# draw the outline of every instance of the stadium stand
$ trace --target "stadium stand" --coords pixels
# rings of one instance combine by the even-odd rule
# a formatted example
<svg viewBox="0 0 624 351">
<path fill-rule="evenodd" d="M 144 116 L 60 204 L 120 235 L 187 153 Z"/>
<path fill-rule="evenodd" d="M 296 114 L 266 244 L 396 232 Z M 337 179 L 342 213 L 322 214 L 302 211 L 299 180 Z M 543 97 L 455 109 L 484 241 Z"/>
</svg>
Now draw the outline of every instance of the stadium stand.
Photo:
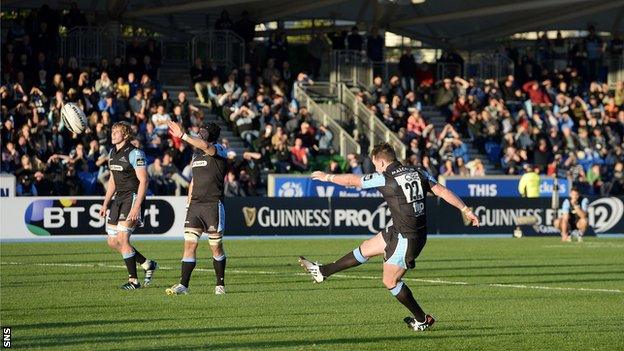
<svg viewBox="0 0 624 351">
<path fill-rule="evenodd" d="M 45 5 L 38 12 L 44 15 L 15 20 L 6 34 L 2 49 L 2 171 L 17 175 L 17 195 L 102 195 L 106 184 L 110 125 L 122 119 L 132 123 L 150 162 L 150 193 L 160 195 L 184 194 L 190 179 L 190 149 L 167 133 L 166 121 L 175 120 L 194 133 L 208 120 L 221 125 L 223 142 L 229 147 L 231 195 L 264 195 L 268 173 L 308 172 L 319 168 L 333 172 L 372 171 L 365 155 L 372 141 L 351 124 L 323 121 L 323 109 L 304 104 L 294 95 L 313 92 L 314 81 L 303 71 L 319 76 L 320 58 L 310 53 L 311 66 L 296 70 L 289 65 L 291 52 L 286 35 L 277 31 L 264 44 L 263 55 L 254 53 L 253 25 L 247 13 L 235 21 L 224 11 L 213 27 L 218 30 L 234 30 L 246 45 L 246 61 L 224 65 L 206 57 L 197 57 L 181 84 L 161 81 L 170 69 L 162 55 L 160 43 L 152 39 L 126 40 L 123 53 L 89 62 L 79 58 L 62 56 L 59 31 L 61 25 L 70 30 L 86 24 L 86 18 L 75 5 L 64 14 Z M 606 44 L 591 26 L 585 39 L 575 43 L 565 43 L 561 36 L 553 40 L 543 36 L 534 43 L 535 50 L 520 51 L 508 46 L 502 53 L 514 69 L 510 74 L 484 79 L 461 75 L 469 65 L 454 50 L 444 51 L 436 65 L 417 64 L 408 49 L 401 55 L 397 74 L 388 76 L 374 65 L 375 77 L 367 87 L 354 80 L 349 89 L 405 146 L 406 162 L 423 164 L 433 175 L 461 175 L 520 174 L 525 163 L 536 164 L 545 175 L 563 171 L 587 194 L 622 194 L 624 186 L 622 139 L 624 135 L 624 86 L 621 81 L 609 88 L 603 62 L 622 57 L 622 41 L 618 36 Z M 365 52 L 367 59 L 380 62 L 380 43 L 376 27 L 365 37 L 355 26 L 349 35 L 339 32 L 314 36 L 310 47 Z M 60 121 L 59 108 L 67 101 L 79 103 L 89 117 L 89 130 L 81 135 L 71 135 Z M 343 152 L 334 146 L 339 137 L 358 144 L 359 152 Z M 460 67 L 441 71 L 439 67 Z"/>
</svg>

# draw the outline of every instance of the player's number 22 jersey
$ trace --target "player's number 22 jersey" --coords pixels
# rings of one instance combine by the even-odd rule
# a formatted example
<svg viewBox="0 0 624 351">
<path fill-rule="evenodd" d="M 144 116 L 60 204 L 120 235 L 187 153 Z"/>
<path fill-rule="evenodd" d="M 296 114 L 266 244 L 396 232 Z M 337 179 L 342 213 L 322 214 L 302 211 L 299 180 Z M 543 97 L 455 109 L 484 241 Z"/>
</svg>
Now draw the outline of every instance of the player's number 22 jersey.
<svg viewBox="0 0 624 351">
<path fill-rule="evenodd" d="M 362 187 L 366 189 L 369 188 L 378 188 L 387 203 L 392 215 L 394 225 L 399 232 L 409 236 L 426 235 L 426 196 L 427 192 L 432 192 L 431 188 L 437 184 L 436 180 L 425 170 L 421 167 L 408 166 L 404 166 L 396 162 L 387 167 L 385 172 L 365 175 L 362 179 Z"/>
</svg>

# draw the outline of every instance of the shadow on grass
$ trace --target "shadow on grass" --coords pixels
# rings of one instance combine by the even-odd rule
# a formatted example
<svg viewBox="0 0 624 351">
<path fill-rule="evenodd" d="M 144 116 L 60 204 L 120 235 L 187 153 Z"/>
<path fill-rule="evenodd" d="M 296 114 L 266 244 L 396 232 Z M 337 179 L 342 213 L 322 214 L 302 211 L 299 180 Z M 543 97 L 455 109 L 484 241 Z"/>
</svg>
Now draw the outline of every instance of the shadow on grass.
<svg viewBox="0 0 624 351">
<path fill-rule="evenodd" d="M 348 349 L 357 350 L 359 345 L 366 344 L 378 344 L 380 349 L 389 349 L 387 343 L 398 342 L 412 342 L 411 339 L 424 340 L 437 340 L 442 341 L 446 339 L 456 340 L 457 339 L 476 339 L 476 338 L 509 336 L 530 335 L 540 334 L 545 335 L 551 335 L 550 331 L 539 332 L 535 333 L 525 332 L 497 332 L 491 333 L 475 332 L 471 329 L 464 329 L 465 333 L 438 333 L 434 330 L 418 333 L 405 329 L 405 334 L 400 336 L 356 337 L 341 337 L 321 339 L 295 340 L 277 340 L 273 339 L 248 342 L 207 343 L 200 346 L 195 346 L 185 349 L 208 350 L 216 349 L 223 350 L 237 350 L 251 348 L 287 348 L 291 349 L 298 348 L 309 348 L 313 346 L 332 346 L 338 348 L 342 345 L 347 345 Z M 138 347 L 133 350 L 152 350 L 155 348 L 144 348 Z M 563 331 L 558 334 L 570 334 L 573 332 Z"/>
<path fill-rule="evenodd" d="M 160 329 L 147 329 L 139 331 L 122 331 L 116 330 L 75 334 L 50 334 L 38 335 L 34 337 L 24 337 L 19 343 L 33 347 L 40 347 L 90 345 L 95 343 L 116 342 L 144 340 L 150 340 L 156 338 L 164 338 L 173 339 L 188 336 L 198 336 L 205 337 L 206 335 L 223 336 L 229 336 L 256 335 L 260 338 L 264 335 L 285 333 L 289 334 L 296 333 L 301 333 L 313 331 L 325 331 L 332 328 L 351 326 L 351 322 L 342 324 L 325 324 L 314 326 L 302 324 L 295 324 L 271 326 L 259 325 L 223 327 L 174 328 Z M 367 326 L 376 326 L 376 328 L 382 327 L 386 323 L 367 323 Z M 239 347 L 249 347 L 255 345 L 251 342 L 249 346 L 243 346 L 242 342 Z M 258 346 L 265 344 L 258 342 Z M 306 340 L 305 344 L 311 343 Z M 207 349 L 213 349 L 209 347 Z"/>
<path fill-rule="evenodd" d="M 64 322 L 57 322 L 35 323 L 26 324 L 18 325 L 13 325 L 14 328 L 19 329 L 37 329 L 60 328 L 64 328 L 87 327 L 93 326 L 112 325 L 118 324 L 141 323 L 150 323 L 159 321 L 163 321 L 172 320 L 168 318 L 142 319 L 130 319 L 108 320 L 94 320 L 86 321 Z"/>
</svg>

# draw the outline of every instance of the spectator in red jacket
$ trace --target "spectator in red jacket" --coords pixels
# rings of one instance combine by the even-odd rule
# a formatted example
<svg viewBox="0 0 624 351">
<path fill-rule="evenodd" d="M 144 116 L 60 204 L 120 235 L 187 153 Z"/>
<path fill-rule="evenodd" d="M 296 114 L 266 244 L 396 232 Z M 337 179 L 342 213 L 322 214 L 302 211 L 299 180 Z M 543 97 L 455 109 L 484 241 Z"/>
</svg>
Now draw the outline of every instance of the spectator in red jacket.
<svg viewBox="0 0 624 351">
<path fill-rule="evenodd" d="M 525 91 L 529 97 L 530 103 L 526 103 L 526 108 L 529 115 L 533 115 L 533 111 L 534 107 L 537 111 L 535 112 L 543 111 L 545 112 L 552 104 L 552 103 L 547 93 L 540 86 L 539 81 L 527 81 L 523 86 L 523 91 Z"/>
<path fill-rule="evenodd" d="M 546 92 L 541 89 L 539 82 L 535 81 L 529 81 L 523 85 L 523 89 L 528 95 L 533 105 L 550 105 L 552 104 Z"/>
</svg>

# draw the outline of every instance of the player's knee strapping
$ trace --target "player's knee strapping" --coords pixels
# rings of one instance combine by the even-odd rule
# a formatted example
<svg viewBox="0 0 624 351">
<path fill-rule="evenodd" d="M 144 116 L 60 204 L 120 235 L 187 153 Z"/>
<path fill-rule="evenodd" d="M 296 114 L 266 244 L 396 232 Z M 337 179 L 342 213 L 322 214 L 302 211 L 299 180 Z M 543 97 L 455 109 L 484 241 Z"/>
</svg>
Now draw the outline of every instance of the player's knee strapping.
<svg viewBox="0 0 624 351">
<path fill-rule="evenodd" d="M 368 260 L 368 258 L 363 255 L 359 246 L 353 250 L 353 254 L 356 260 L 361 264 L 366 263 Z"/>
<path fill-rule="evenodd" d="M 106 231 L 109 236 L 113 236 L 113 237 L 117 235 L 117 227 L 107 226 Z"/>
<path fill-rule="evenodd" d="M 184 231 L 184 237 L 185 241 L 196 242 L 198 242 L 200 237 L 201 237 L 201 232 L 198 231 L 193 229 L 187 228 L 185 228 Z"/>
<path fill-rule="evenodd" d="M 132 234 L 132 233 L 135 229 L 135 227 L 127 227 L 123 225 L 117 225 L 117 232 L 124 232 L 128 234 Z"/>
<path fill-rule="evenodd" d="M 209 245 L 213 246 L 217 246 L 221 244 L 222 242 L 222 234 L 220 233 L 209 233 L 208 235 L 209 241 Z"/>
<path fill-rule="evenodd" d="M 402 280 L 400 281 L 399 281 L 395 287 L 391 289 L 389 289 L 391 293 L 393 296 L 397 296 L 400 292 L 403 287 L 404 284 Z"/>
</svg>

